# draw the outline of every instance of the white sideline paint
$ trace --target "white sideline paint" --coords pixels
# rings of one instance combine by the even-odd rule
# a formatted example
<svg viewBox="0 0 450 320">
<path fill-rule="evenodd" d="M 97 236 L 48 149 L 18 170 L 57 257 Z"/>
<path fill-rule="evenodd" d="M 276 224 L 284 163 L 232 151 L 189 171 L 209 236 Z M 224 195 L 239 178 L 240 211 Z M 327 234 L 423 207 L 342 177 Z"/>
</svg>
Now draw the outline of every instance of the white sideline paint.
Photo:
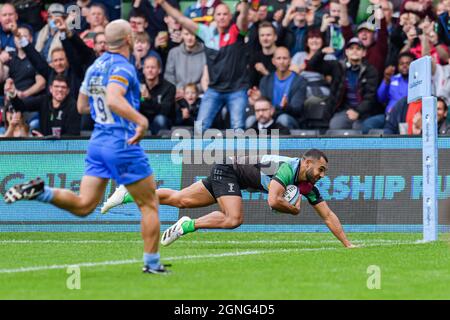
<svg viewBox="0 0 450 320">
<path fill-rule="evenodd" d="M 217 254 L 192 255 L 169 257 L 162 258 L 165 261 L 182 260 L 203 259 L 244 256 L 249 255 L 256 255 L 276 253 L 302 252 L 334 250 L 343 249 L 342 247 L 321 247 L 319 248 L 282 249 L 270 250 L 256 250 L 246 251 L 228 252 Z M 127 260 L 117 260 L 97 262 L 87 262 L 57 265 L 26 267 L 11 269 L 0 269 L 0 274 L 21 273 L 26 272 L 50 270 L 61 269 L 65 269 L 71 266 L 86 267 L 91 267 L 115 265 L 120 265 L 142 263 L 142 259 L 129 259 Z M 382 244 L 366 244 L 362 247 L 368 247 L 387 246 L 409 244 L 421 244 L 416 242 L 399 242 L 394 243 Z M 350 249 L 354 251 L 359 249 Z"/>
<path fill-rule="evenodd" d="M 191 240 L 185 243 L 196 244 L 281 244 L 285 243 L 287 244 L 292 243 L 305 244 L 328 243 L 339 243 L 338 240 L 334 240 L 329 240 L 247 240 L 249 241 L 241 240 Z M 142 240 L 30 240 L 10 239 L 8 240 L 0 240 L 0 244 L 99 244 L 142 243 Z M 379 239 L 370 240 L 371 243 L 399 243 L 399 240 Z M 369 240 L 353 240 L 354 243 L 363 243 Z M 408 240 L 404 240 L 404 242 L 412 242 Z"/>
</svg>

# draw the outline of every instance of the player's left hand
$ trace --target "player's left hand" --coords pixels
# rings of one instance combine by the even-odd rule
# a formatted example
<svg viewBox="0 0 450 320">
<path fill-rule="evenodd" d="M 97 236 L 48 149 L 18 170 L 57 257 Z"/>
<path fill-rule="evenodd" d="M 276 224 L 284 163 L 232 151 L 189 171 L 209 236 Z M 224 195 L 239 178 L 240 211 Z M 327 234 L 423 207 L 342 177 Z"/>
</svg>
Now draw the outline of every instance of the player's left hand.
<svg viewBox="0 0 450 320">
<path fill-rule="evenodd" d="M 134 136 L 128 140 L 128 144 L 131 145 L 137 144 L 143 138 L 147 132 L 148 128 L 148 122 L 146 118 L 145 119 L 142 124 L 138 124 L 138 125 L 136 128 L 136 132 Z"/>
</svg>

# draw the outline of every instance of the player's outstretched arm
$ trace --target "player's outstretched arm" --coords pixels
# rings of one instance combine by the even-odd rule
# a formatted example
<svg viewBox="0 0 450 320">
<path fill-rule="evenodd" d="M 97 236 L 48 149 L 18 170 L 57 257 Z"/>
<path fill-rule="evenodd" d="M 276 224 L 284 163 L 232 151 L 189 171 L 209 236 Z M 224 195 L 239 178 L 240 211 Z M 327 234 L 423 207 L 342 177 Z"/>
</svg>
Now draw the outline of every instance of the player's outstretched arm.
<svg viewBox="0 0 450 320">
<path fill-rule="evenodd" d="M 338 218 L 335 213 L 331 210 L 325 201 L 323 201 L 313 207 L 318 214 L 323 220 L 332 233 L 336 236 L 335 237 L 341 241 L 345 247 L 350 248 L 355 247 L 351 243 L 347 238 L 340 222 Z"/>
<path fill-rule="evenodd" d="M 239 16 L 237 18 L 237 25 L 240 31 L 247 32 L 248 30 L 248 14 L 249 8 L 248 3 L 244 2 L 242 2 Z"/>
<path fill-rule="evenodd" d="M 125 98 L 126 90 L 124 87 L 116 83 L 109 83 L 106 90 L 106 102 L 112 111 L 118 115 L 136 124 L 137 124 L 136 130 L 136 134 L 130 139 L 128 141 L 129 144 L 135 144 L 139 142 L 145 135 L 147 131 L 148 127 L 148 122 L 147 118 L 140 113 L 131 106 Z"/>
<path fill-rule="evenodd" d="M 196 23 L 189 18 L 183 15 L 183 13 L 179 10 L 170 5 L 166 0 L 155 0 L 155 3 L 160 5 L 165 11 L 168 15 L 172 17 L 184 27 L 194 34 L 196 34 L 198 27 L 197 23 Z"/>
<path fill-rule="evenodd" d="M 287 213 L 294 215 L 298 215 L 300 212 L 300 201 L 301 197 L 299 197 L 299 200 L 295 206 L 290 203 L 284 199 L 283 195 L 286 189 L 282 184 L 275 180 L 272 180 L 269 185 L 268 203 L 271 208 L 277 211 Z"/>
</svg>

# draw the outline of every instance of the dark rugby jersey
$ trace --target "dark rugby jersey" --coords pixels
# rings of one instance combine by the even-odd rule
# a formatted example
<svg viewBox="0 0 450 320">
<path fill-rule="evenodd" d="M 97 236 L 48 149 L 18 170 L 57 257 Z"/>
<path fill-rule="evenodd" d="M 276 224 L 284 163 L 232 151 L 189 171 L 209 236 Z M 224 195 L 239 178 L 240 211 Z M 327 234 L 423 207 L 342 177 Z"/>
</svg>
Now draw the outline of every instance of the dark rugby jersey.
<svg viewBox="0 0 450 320">
<path fill-rule="evenodd" d="M 319 191 L 312 183 L 303 181 L 298 181 L 298 175 L 300 168 L 301 158 L 293 158 L 276 155 L 265 155 L 263 156 L 255 156 L 235 157 L 232 161 L 234 170 L 238 179 L 239 185 L 244 189 L 249 189 L 249 191 L 257 191 L 268 192 L 270 181 L 275 180 L 284 186 L 293 185 L 299 187 L 301 193 L 308 201 L 311 205 L 315 205 L 323 201 Z"/>
</svg>

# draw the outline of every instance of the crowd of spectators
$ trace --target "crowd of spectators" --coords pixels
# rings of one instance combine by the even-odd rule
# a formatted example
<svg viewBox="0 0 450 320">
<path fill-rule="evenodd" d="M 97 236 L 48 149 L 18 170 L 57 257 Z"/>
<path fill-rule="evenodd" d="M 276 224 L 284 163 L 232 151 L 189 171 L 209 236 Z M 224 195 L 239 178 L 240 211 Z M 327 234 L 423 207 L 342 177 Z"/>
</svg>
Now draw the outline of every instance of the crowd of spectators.
<svg viewBox="0 0 450 320">
<path fill-rule="evenodd" d="M 39 0 L 11 0 L 0 4 L 0 102 L 2 107 L 0 137 L 76 136 L 93 130 L 93 119 L 77 114 L 76 101 L 87 68 L 107 50 L 104 30 L 108 22 L 123 17 L 129 20 L 133 32 L 134 46 L 130 61 L 136 68 L 141 84 L 140 112 L 148 118 L 152 135 L 160 135 L 180 126 L 203 132 L 210 128 L 244 130 L 278 129 L 282 135 L 304 129 L 324 133 L 328 130 L 348 130 L 362 133 L 421 134 L 421 101 L 407 103 L 409 65 L 415 60 L 427 55 L 432 57 L 432 91 L 438 99 L 437 107 L 439 134 L 450 134 L 447 112 L 450 98 L 450 0 L 245 0 L 225 3 L 220 0 L 199 0 L 181 10 L 178 0 L 131 0 L 131 10 L 124 15 L 121 1 L 107 0 L 62 0 L 49 3 Z"/>
</svg>

